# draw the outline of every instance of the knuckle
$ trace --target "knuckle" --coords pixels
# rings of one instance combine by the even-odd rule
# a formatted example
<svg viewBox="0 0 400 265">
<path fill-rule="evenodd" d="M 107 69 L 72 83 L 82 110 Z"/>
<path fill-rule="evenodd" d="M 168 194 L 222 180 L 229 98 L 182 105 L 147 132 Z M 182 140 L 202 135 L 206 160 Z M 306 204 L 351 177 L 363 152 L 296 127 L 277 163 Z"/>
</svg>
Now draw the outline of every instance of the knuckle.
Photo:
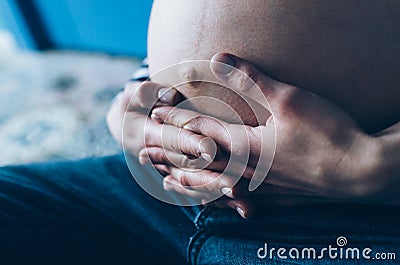
<svg viewBox="0 0 400 265">
<path fill-rule="evenodd" d="M 187 168 L 193 168 L 195 166 L 193 162 L 193 160 L 189 159 L 186 155 L 182 154 L 180 155 L 179 156 L 179 161 L 176 162 L 178 162 L 180 167 Z"/>
<path fill-rule="evenodd" d="M 190 124 L 190 127 L 197 128 L 201 127 L 204 121 L 204 117 L 200 115 L 193 117 L 189 119 L 189 120 L 184 123 L 186 124 Z"/>
<path fill-rule="evenodd" d="M 137 105 L 137 107 L 144 109 L 151 107 L 152 106 L 150 105 L 155 103 L 155 99 L 153 100 L 151 96 L 156 88 L 155 84 L 149 81 L 144 81 L 138 85 L 131 91 L 128 90 L 128 93 L 130 93 L 130 96 L 128 100 L 130 100 L 133 105 Z M 134 107 L 136 106 L 131 106 Z"/>
<path fill-rule="evenodd" d="M 139 108 L 143 109 L 147 108 L 148 105 L 144 96 L 142 96 L 144 95 L 140 93 L 140 95 L 139 93 L 135 99 L 136 103 L 137 103 Z"/>
<path fill-rule="evenodd" d="M 149 156 L 153 162 L 158 163 L 168 162 L 169 160 L 165 153 L 163 149 L 158 149 L 148 153 L 149 155 Z"/>
<path fill-rule="evenodd" d="M 192 185 L 191 176 L 185 172 L 183 173 L 181 173 L 179 177 L 179 181 L 182 186 L 187 187 L 191 187 Z"/>
<path fill-rule="evenodd" d="M 182 127 L 184 123 L 181 116 L 179 115 L 179 111 L 176 111 L 173 109 L 167 113 L 165 117 L 165 122 L 166 122 L 173 125 L 178 127 Z"/>
<path fill-rule="evenodd" d="M 201 81 L 188 81 L 184 84 L 185 88 L 195 90 L 199 89 L 203 87 L 205 83 Z"/>
<path fill-rule="evenodd" d="M 238 72 L 237 81 L 240 86 L 240 91 L 245 92 L 246 92 L 257 87 L 256 84 L 258 77 L 258 73 L 255 68 L 250 65 L 246 64 L 240 67 L 240 71 Z"/>
<path fill-rule="evenodd" d="M 282 112 L 288 111 L 292 111 L 296 105 L 298 101 L 300 94 L 300 92 L 298 88 L 293 86 L 288 86 L 282 89 L 278 89 L 278 94 L 279 110 Z"/>
<path fill-rule="evenodd" d="M 206 167 L 207 166 L 207 162 L 201 158 L 192 159 L 187 157 L 187 168 L 196 169 L 202 169 Z"/>
<path fill-rule="evenodd" d="M 182 65 L 180 70 L 179 71 L 181 77 L 184 82 L 189 82 L 196 81 L 198 76 L 198 73 L 196 69 L 193 65 L 189 65 L 185 64 L 183 65 Z"/>
<path fill-rule="evenodd" d="M 242 72 L 247 76 L 247 80 L 249 78 L 256 82 L 257 80 L 257 73 L 256 69 L 252 66 L 248 64 L 246 64 L 241 67 Z"/>
<path fill-rule="evenodd" d="M 179 70 L 179 72 L 180 78 L 184 84 L 185 87 L 189 89 L 197 89 L 201 86 L 203 82 L 199 81 L 200 80 L 199 75 L 200 77 L 200 74 L 196 69 L 194 65 L 191 65 L 183 64 Z"/>
<path fill-rule="evenodd" d="M 185 127 L 195 132 L 201 132 L 203 127 L 206 125 L 209 120 L 210 119 L 206 116 L 202 115 L 198 115 L 193 117 L 185 121 L 180 124 L 181 126 L 179 127 Z"/>
<path fill-rule="evenodd" d="M 200 151 L 198 147 L 199 145 L 200 140 L 200 136 L 194 134 L 188 133 L 184 132 L 186 131 L 181 130 L 179 140 L 179 150 L 176 151 L 182 152 L 186 154 L 197 156 L 197 157 L 200 156 Z"/>
<path fill-rule="evenodd" d="M 250 144 L 249 133 L 247 127 L 248 126 L 240 125 L 229 125 L 228 127 L 227 134 L 225 137 L 228 139 L 233 139 L 238 138 L 241 140 L 237 141 L 230 141 L 230 147 L 232 155 L 240 159 L 248 159 L 251 150 L 250 149 Z"/>
<path fill-rule="evenodd" d="M 128 141 L 134 142 L 132 141 L 139 142 L 144 142 L 142 143 L 146 146 L 150 146 L 154 145 L 157 141 L 158 140 L 153 138 L 155 137 L 148 131 L 150 130 L 145 129 L 143 133 L 143 139 L 140 139 L 140 136 L 136 133 L 132 134 L 130 138 L 128 134 L 128 136 L 124 137 L 130 140 Z"/>
<path fill-rule="evenodd" d="M 214 193 L 219 193 L 219 187 L 218 183 L 215 182 L 219 180 L 217 180 L 214 172 L 207 172 L 209 173 L 204 173 L 200 174 L 199 178 L 200 180 L 200 185 L 202 185 L 207 192 Z"/>
<path fill-rule="evenodd" d="M 139 88 L 134 95 L 135 101 L 137 103 L 140 108 L 147 108 L 149 104 L 148 95 L 147 96 L 148 92 L 149 91 L 145 91 L 147 90 L 142 87 L 144 86 L 140 86 Z"/>
<path fill-rule="evenodd" d="M 137 93 L 138 87 L 137 85 L 136 87 L 131 89 L 125 90 L 124 91 L 122 95 L 121 106 L 121 107 L 124 111 L 126 110 L 135 109 L 135 97 Z"/>
</svg>

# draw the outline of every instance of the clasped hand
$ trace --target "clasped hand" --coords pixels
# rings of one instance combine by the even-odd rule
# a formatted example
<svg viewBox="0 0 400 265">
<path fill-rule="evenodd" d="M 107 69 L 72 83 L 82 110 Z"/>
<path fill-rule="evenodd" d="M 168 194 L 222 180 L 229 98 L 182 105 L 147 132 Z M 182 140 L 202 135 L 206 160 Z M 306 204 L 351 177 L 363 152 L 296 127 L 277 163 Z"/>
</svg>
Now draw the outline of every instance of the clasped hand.
<svg viewBox="0 0 400 265">
<path fill-rule="evenodd" d="M 166 86 L 152 82 L 134 83 L 128 85 L 121 96 L 113 103 L 107 118 L 110 130 L 117 141 L 124 144 L 124 148 L 139 158 L 142 164 L 152 164 L 165 176 L 163 181 L 164 189 L 174 191 L 192 197 L 201 198 L 204 204 L 213 204 L 217 206 L 234 208 L 245 218 L 251 216 L 257 208 L 253 205 L 308 203 L 346 201 L 360 202 L 378 199 L 388 183 L 375 177 L 376 171 L 374 158 L 378 157 L 379 143 L 375 138 L 364 133 L 348 114 L 332 103 L 306 90 L 274 80 L 261 72 L 249 62 L 230 54 L 216 54 L 212 59 L 210 65 L 215 76 L 224 84 L 252 102 L 256 102 L 269 110 L 272 114 L 265 123 L 255 127 L 229 123 L 194 111 L 175 107 L 183 98 L 177 91 Z"/>
</svg>

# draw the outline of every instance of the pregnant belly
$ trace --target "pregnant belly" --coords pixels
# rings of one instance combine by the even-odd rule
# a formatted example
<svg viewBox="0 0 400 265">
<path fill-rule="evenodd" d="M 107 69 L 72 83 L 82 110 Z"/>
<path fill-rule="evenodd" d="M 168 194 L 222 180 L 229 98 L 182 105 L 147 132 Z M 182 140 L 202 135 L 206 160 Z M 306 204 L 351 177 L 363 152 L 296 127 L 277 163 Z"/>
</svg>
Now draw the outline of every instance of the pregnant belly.
<svg viewBox="0 0 400 265">
<path fill-rule="evenodd" d="M 154 3 L 149 31 L 148 46 L 149 63 L 151 73 L 155 73 L 164 68 L 182 61 L 193 60 L 209 60 L 215 52 L 231 52 L 250 61 L 274 78 L 309 90 L 330 100 L 351 114 L 365 130 L 371 132 L 380 130 L 399 120 L 400 114 L 399 102 L 400 94 L 400 33 L 397 26 L 400 22 L 399 8 L 395 8 L 396 2 L 384 1 L 348 1 L 341 3 L 334 1 L 277 1 L 251 0 L 212 1 L 200 0 L 196 1 L 178 0 L 172 2 L 156 0 Z M 225 88 L 207 84 L 192 86 L 182 86 L 178 88 L 186 97 L 209 96 L 219 99 L 231 105 L 234 111 L 238 111 L 245 122 L 252 125 L 256 123 L 250 111 L 236 95 Z M 218 106 L 210 107 L 210 103 L 200 99 L 193 104 L 197 110 L 231 121 L 232 113 Z M 176 74 L 155 76 L 154 81 L 165 83 L 172 85 L 184 82 L 189 72 L 177 72 Z"/>
</svg>

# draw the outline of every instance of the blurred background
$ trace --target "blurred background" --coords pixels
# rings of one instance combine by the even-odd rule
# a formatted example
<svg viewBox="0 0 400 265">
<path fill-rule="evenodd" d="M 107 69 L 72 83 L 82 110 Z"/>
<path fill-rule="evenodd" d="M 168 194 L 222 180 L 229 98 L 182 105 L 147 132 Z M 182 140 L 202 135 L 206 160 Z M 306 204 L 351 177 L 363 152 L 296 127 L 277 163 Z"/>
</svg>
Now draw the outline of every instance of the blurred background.
<svg viewBox="0 0 400 265">
<path fill-rule="evenodd" d="M 112 139 L 107 129 L 105 117 L 112 99 L 139 66 L 146 53 L 147 28 L 152 2 L 151 0 L 0 0 L 0 165 L 26 163 L 62 159 L 76 159 L 84 157 L 109 155 L 122 151 Z"/>
</svg>

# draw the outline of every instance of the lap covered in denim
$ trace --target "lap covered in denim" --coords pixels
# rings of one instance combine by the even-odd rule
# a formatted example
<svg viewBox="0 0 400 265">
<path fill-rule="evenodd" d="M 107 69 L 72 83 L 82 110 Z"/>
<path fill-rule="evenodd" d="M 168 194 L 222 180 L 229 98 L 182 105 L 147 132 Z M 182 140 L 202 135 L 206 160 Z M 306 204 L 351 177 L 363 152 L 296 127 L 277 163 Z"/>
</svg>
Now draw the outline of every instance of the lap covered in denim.
<svg viewBox="0 0 400 265">
<path fill-rule="evenodd" d="M 109 264 L 108 262 L 145 264 L 161 262 L 165 264 L 183 264 L 188 261 L 193 264 L 291 264 L 320 263 L 320 259 L 289 258 L 289 250 L 297 247 L 300 252 L 305 248 L 319 250 L 330 245 L 338 247 L 336 240 L 342 236 L 348 241 L 343 250 L 347 247 L 363 249 L 367 247 L 372 248 L 371 257 L 377 253 L 392 253 L 400 249 L 398 207 L 343 204 L 331 204 L 287 207 L 265 207 L 256 218 L 244 220 L 235 211 L 208 207 L 182 207 L 166 204 L 145 193 L 130 175 L 123 155 L 88 159 L 76 161 L 5 167 L 0 169 L 0 225 L 1 233 L 0 253 L 3 259 L 12 258 L 15 265 L 18 259 L 41 261 L 41 264 L 51 264 L 76 260 Z M 150 178 L 157 178 L 153 168 L 142 166 L 135 161 L 134 169 L 137 173 Z M 323 264 L 348 263 L 339 258 L 330 258 L 326 253 Z M 278 258 L 278 248 L 285 248 L 286 259 Z M 396 264 L 392 259 L 378 264 Z M 355 262 L 365 264 L 366 260 L 361 258 Z"/>
<path fill-rule="evenodd" d="M 233 211 L 206 207 L 199 215 L 196 221 L 197 230 L 196 235 L 192 237 L 188 251 L 188 256 L 192 264 L 365 264 L 372 260 L 379 260 L 379 264 L 396 264 L 397 253 L 400 248 L 400 236 L 399 218 L 397 214 L 399 207 L 391 206 L 344 204 L 320 204 L 320 205 L 273 207 L 266 208 L 256 218 L 244 220 Z"/>
</svg>

